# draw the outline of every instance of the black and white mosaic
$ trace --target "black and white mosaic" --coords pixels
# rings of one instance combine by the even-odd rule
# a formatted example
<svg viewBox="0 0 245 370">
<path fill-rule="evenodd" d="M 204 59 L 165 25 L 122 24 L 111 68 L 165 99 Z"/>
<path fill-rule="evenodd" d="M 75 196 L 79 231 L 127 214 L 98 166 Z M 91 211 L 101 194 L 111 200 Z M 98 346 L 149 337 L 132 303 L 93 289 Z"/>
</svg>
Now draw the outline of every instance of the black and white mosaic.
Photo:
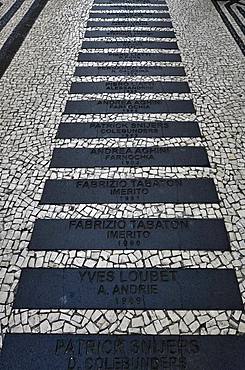
<svg viewBox="0 0 245 370">
<path fill-rule="evenodd" d="M 100 0 L 81 2 L 77 0 L 55 2 L 50 0 L 38 17 L 1 79 L 1 117 L 4 135 L 1 145 L 3 156 L 2 187 L 5 196 L 1 198 L 3 226 L 1 232 L 3 241 L 0 258 L 0 329 L 2 342 L 6 333 L 67 334 L 140 334 L 172 337 L 187 334 L 227 338 L 227 342 L 245 333 L 245 320 L 243 304 L 245 298 L 244 241 L 245 232 L 244 189 L 243 181 L 244 157 L 241 150 L 244 145 L 242 115 L 242 101 L 244 65 L 240 51 L 232 40 L 211 2 L 171 0 L 167 4 L 172 17 L 160 20 L 158 14 L 168 14 L 166 9 L 159 13 L 160 3 L 165 8 L 166 2 L 158 2 L 154 11 L 155 0 L 148 2 Z M 193 303 L 191 296 L 189 305 L 151 307 L 130 305 L 116 307 L 104 304 L 87 306 L 66 304 L 66 297 L 62 295 L 62 304 L 43 306 L 37 301 L 37 306 L 17 305 L 16 294 L 28 293 L 19 282 L 21 271 L 33 271 L 37 273 L 88 270 L 97 273 L 102 269 L 98 279 L 105 279 L 104 271 L 125 271 L 148 268 L 164 272 L 168 269 L 193 275 L 200 270 L 204 273 L 221 274 L 227 281 L 224 288 L 217 288 L 223 279 L 216 279 L 217 291 L 227 297 L 210 305 L 208 300 L 199 306 Z M 88 220 L 114 222 L 121 219 L 144 220 L 198 220 L 217 223 L 221 228 L 215 244 L 212 240 L 214 233 L 210 233 L 199 249 L 197 241 L 185 236 L 175 222 L 165 235 L 166 223 L 159 231 L 168 242 L 162 248 L 154 242 L 154 247 L 140 248 L 138 242 L 142 239 L 133 235 L 116 237 L 117 247 L 113 248 L 113 240 L 108 243 L 97 222 L 103 243 L 102 247 L 81 246 L 81 233 L 70 235 L 64 233 L 63 240 L 52 247 L 47 233 L 42 249 L 42 238 L 34 240 L 33 227 L 39 222 L 75 222 Z M 85 201 L 50 204 L 41 200 L 47 184 L 70 183 L 74 184 L 89 183 L 93 190 L 96 183 L 127 183 L 137 179 L 146 184 L 156 182 L 160 179 L 179 184 L 190 179 L 199 186 L 196 196 L 188 189 L 187 195 L 195 198 L 185 204 L 178 190 L 171 193 L 171 198 L 145 202 L 126 199 L 119 201 L 108 199 L 96 203 L 88 194 L 81 193 Z M 201 167 L 192 161 L 184 167 L 180 162 L 133 164 L 118 161 L 109 166 L 101 156 L 102 163 L 83 165 L 79 156 L 76 166 L 69 155 L 69 166 L 50 166 L 53 153 L 84 153 L 89 151 L 119 153 L 132 152 L 137 148 L 144 148 L 149 152 L 157 147 L 162 152 L 172 146 L 177 153 L 188 148 L 206 153 L 211 167 Z M 124 86 L 121 91 L 77 90 L 70 93 L 71 86 L 86 86 Z M 149 70 L 184 69 L 187 75 L 151 75 Z M 238 369 L 243 360 L 239 345 L 233 348 L 237 362 L 228 362 L 231 369 Z M 202 181 L 211 185 L 216 198 L 203 199 Z M 184 86 L 188 83 L 190 91 L 164 91 L 163 86 Z M 204 283 L 199 293 L 201 297 L 216 289 L 211 280 L 208 288 Z M 10 21 L 0 34 L 1 46 L 5 41 Z M 8 352 L 14 337 L 7 337 L 3 355 Z M 161 33 L 174 31 L 176 39 L 162 37 Z M 134 84 L 148 85 L 148 91 L 133 89 Z M 98 190 L 92 195 L 102 199 L 106 193 Z M 76 366 L 72 354 L 68 359 L 69 366 Z M 127 72 L 143 70 L 149 72 L 140 75 Z M 61 198 L 64 194 L 62 190 L 52 194 Z M 45 277 L 44 289 L 51 281 L 50 277 Z M 229 294 L 235 294 L 235 303 L 227 298 Z M 79 76 L 74 76 L 75 70 L 83 71 Z M 73 109 L 65 109 L 68 100 Z M 36 299 L 34 286 L 30 296 Z M 109 72 L 119 70 L 123 72 L 119 75 Z M 116 9 L 108 13 L 109 4 Z M 88 17 L 93 14 L 97 15 L 87 22 Z M 117 9 L 122 2 L 127 6 Z M 123 35 L 117 34 L 123 26 Z M 93 71 L 84 76 L 84 70 Z M 149 106 L 159 107 L 149 111 Z M 72 293 L 68 285 L 67 294 Z M 13 361 L 11 370 L 17 364 Z"/>
<path fill-rule="evenodd" d="M 226 26 L 230 32 L 236 42 L 244 55 L 245 55 L 245 0 L 212 0 L 214 5 L 219 13 Z"/>
</svg>

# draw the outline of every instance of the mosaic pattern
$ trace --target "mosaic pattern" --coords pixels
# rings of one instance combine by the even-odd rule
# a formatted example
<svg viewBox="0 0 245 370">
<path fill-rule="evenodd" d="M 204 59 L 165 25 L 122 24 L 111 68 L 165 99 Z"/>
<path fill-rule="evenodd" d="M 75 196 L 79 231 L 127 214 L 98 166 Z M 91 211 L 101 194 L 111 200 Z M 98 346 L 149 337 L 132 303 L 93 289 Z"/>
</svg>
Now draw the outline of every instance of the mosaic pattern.
<svg viewBox="0 0 245 370">
<path fill-rule="evenodd" d="M 0 77 L 4 74 L 6 70 L 12 61 L 32 27 L 45 6 L 48 0 L 41 1 L 39 0 L 35 0 L 30 7 L 23 17 L 3 44 L 0 50 Z M 1 20 L 0 27 L 0 31 L 12 18 L 21 5 L 23 3 L 17 1 L 5 14 Z"/>
<path fill-rule="evenodd" d="M 226 26 L 237 43 L 241 50 L 245 56 L 245 21 L 244 23 L 245 15 L 245 0 L 229 0 L 223 1 L 212 0 L 214 5 L 219 13 Z"/>
<path fill-rule="evenodd" d="M 211 2 L 194 1 L 172 0 L 168 2 L 178 44 L 183 62 L 156 62 L 152 61 L 126 62 L 108 62 L 108 65 L 184 66 L 187 77 L 141 77 L 103 76 L 74 77 L 75 66 L 105 66 L 105 62 L 77 62 L 78 53 L 95 53 L 94 49 L 81 49 L 85 28 L 92 2 L 72 0 L 68 4 L 66 0 L 54 1 L 50 0 L 40 15 L 0 82 L 1 118 L 3 125 L 4 138 L 1 143 L 3 158 L 2 184 L 5 195 L 1 200 L 3 226 L 1 232 L 3 241 L 0 258 L 0 319 L 1 341 L 7 332 L 18 333 L 29 333 L 130 334 L 134 333 L 151 334 L 202 334 L 241 335 L 245 333 L 245 316 L 243 311 L 164 310 L 41 310 L 13 309 L 13 302 L 21 271 L 25 267 L 45 267 L 64 268 L 68 267 L 129 268 L 150 267 L 235 269 L 243 302 L 245 300 L 244 239 L 245 234 L 244 185 L 242 180 L 244 168 L 244 156 L 241 152 L 244 142 L 242 122 L 242 102 L 244 66 L 241 53 L 231 38 Z M 50 219 L 91 218 L 170 217 L 223 218 L 229 235 L 231 251 L 116 250 L 68 251 L 29 251 L 28 247 L 35 220 L 45 218 Z M 214 179 L 220 200 L 220 204 L 131 204 L 39 205 L 46 179 L 122 179 L 135 177 L 150 178 L 166 177 L 171 178 L 200 178 L 205 177 Z M 108 168 L 48 169 L 54 148 L 104 148 L 154 146 L 200 146 L 206 148 L 211 168 L 179 167 Z M 186 138 L 124 138 L 54 139 L 60 122 L 73 124 L 79 122 L 120 122 L 130 120 L 134 121 L 171 120 L 198 122 L 202 133 L 202 137 Z M 146 113 L 110 114 L 63 115 L 66 100 L 117 99 L 151 99 L 193 99 L 197 114 L 150 114 Z M 89 94 L 69 95 L 70 83 L 81 81 L 85 82 L 108 81 L 188 81 L 192 93 L 182 94 L 140 93 Z M 0 34 L 2 44 L 10 30 L 9 22 Z M 128 49 L 109 49 L 113 53 L 126 53 Z M 149 49 L 131 49 L 136 53 L 153 51 Z M 104 53 L 104 49 L 96 49 L 96 53 Z M 157 53 L 164 53 L 161 49 L 153 49 Z M 156 32 L 165 30 L 155 26 Z M 101 41 L 109 41 L 103 36 Z M 134 27 L 128 30 L 138 30 Z"/>
<path fill-rule="evenodd" d="M 14 2 L 12 6 L 10 6 L 8 10 L 3 14 L 0 20 L 0 30 L 1 32 L 6 25 L 11 19 L 11 18 L 15 16 L 16 13 L 24 2 L 26 0 L 18 0 Z M 2 3 L 1 5 L 3 5 Z"/>
</svg>

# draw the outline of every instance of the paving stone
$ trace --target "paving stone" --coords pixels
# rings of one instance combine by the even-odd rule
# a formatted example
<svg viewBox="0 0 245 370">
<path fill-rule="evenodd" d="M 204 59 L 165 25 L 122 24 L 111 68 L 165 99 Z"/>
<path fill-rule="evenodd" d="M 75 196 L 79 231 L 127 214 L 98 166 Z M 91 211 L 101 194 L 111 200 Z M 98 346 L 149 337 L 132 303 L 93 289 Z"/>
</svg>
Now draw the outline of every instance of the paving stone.
<svg viewBox="0 0 245 370">
<path fill-rule="evenodd" d="M 40 204 L 81 204 L 90 202 L 99 204 L 108 203 L 160 203 L 216 203 L 219 201 L 213 181 L 207 178 L 197 179 L 146 179 L 134 178 L 136 179 L 114 180 L 47 180 L 44 189 Z"/>
<path fill-rule="evenodd" d="M 87 168 L 92 167 L 117 167 L 121 166 L 126 167 L 143 167 L 154 166 L 177 167 L 210 167 L 206 151 L 203 147 L 161 147 L 163 148 L 153 147 L 119 148 L 100 148 L 96 149 L 70 148 L 55 148 L 53 154 L 50 165 L 51 168 L 79 168 L 83 167 Z"/>
<path fill-rule="evenodd" d="M 137 76 L 135 75 L 144 76 L 185 76 L 185 72 L 183 67 L 155 67 L 157 66 L 152 67 L 130 66 L 104 66 L 106 67 L 100 66 L 102 67 L 76 67 L 75 76 L 125 76 L 123 75 L 130 76 Z"/>
<path fill-rule="evenodd" d="M 64 311 L 54 310 L 12 310 L 12 304 L 21 269 L 26 266 L 66 268 L 88 267 L 113 269 L 114 267 L 139 268 L 155 264 L 159 267 L 198 268 L 222 269 L 233 268 L 237 275 L 242 298 L 244 298 L 244 226 L 243 217 L 244 201 L 242 180 L 244 176 L 242 96 L 244 89 L 244 65 L 242 43 L 236 41 L 244 37 L 230 9 L 241 17 L 238 3 L 230 4 L 226 1 L 204 2 L 171 0 L 168 4 L 174 20 L 174 29 L 170 19 L 142 18 L 144 9 L 138 10 L 142 16 L 136 18 L 89 20 L 86 26 L 97 25 L 107 33 L 111 30 L 124 33 L 123 38 L 116 38 L 117 42 L 126 41 L 121 49 L 83 49 L 80 57 L 84 67 L 109 67 L 132 65 L 145 67 L 185 67 L 192 94 L 180 96 L 184 99 L 194 99 L 196 113 L 164 113 L 130 112 L 130 116 L 120 112 L 105 116 L 101 114 L 81 116 L 68 115 L 62 116 L 62 122 L 69 126 L 75 123 L 80 125 L 80 131 L 93 122 L 100 122 L 108 130 L 109 122 L 115 128 L 117 122 L 138 121 L 158 121 L 199 122 L 201 130 L 191 137 L 189 131 L 171 131 L 172 136 L 162 135 L 158 128 L 158 136 L 133 136 L 123 127 L 111 136 L 103 136 L 99 130 L 97 135 L 57 141 L 55 137 L 70 86 L 72 82 L 135 81 L 155 83 L 169 81 L 180 82 L 184 80 L 178 77 L 124 76 L 93 76 L 73 77 L 77 55 L 84 38 L 88 13 L 93 4 L 76 0 L 47 3 L 20 48 L 19 40 L 24 35 L 18 25 L 23 20 L 29 29 L 30 24 L 25 17 L 33 3 L 36 7 L 37 1 L 26 0 L 11 19 L 1 31 L 1 49 L 10 36 L 13 49 L 19 48 L 3 76 L 0 91 L 1 110 L 0 119 L 4 123 L 1 144 L 2 159 L 1 188 L 1 252 L 0 259 L 1 297 L 5 299 L 0 308 L 1 346 L 6 332 L 33 333 L 41 332 L 40 327 L 46 322 L 51 324 L 43 330 L 75 333 L 122 334 L 120 325 L 125 317 L 129 321 L 123 333 L 171 335 L 171 333 L 185 334 L 200 333 L 210 341 L 216 335 L 233 339 L 244 333 L 242 311 L 222 311 L 190 310 L 195 319 L 188 325 L 181 325 L 182 310 L 167 311 L 168 318 L 160 320 L 155 310 L 149 311 L 128 310 L 116 311 L 117 320 L 106 310 L 78 310 L 79 322 L 74 319 L 74 309 Z M 230 241 L 230 251 L 194 250 L 185 251 L 177 250 L 100 250 L 35 251 L 27 250 L 35 219 L 124 218 L 167 217 L 224 218 Z M 156 204 L 110 204 L 38 205 L 45 179 L 120 179 L 136 177 L 149 178 L 213 178 L 220 198 L 220 204 Z M 75 148 L 147 147 L 152 146 L 201 146 L 207 149 L 211 168 L 150 167 L 134 168 L 125 167 L 117 168 L 48 169 L 54 147 Z M 137 31 L 144 32 L 174 32 L 183 57 L 183 63 L 174 63 L 181 61 L 178 49 L 139 49 L 143 44 L 175 40 L 152 39 L 150 36 L 124 40 Z M 205 365 L 199 360 L 194 368 L 222 368 L 243 368 L 244 358 L 241 366 L 235 362 L 237 344 L 233 343 L 232 347 L 222 353 L 222 361 L 216 359 Z M 136 93 L 137 99 L 158 100 L 181 98 L 177 94 Z M 5 1 L 1 9 L 1 18 L 10 7 L 22 1 Z M 132 328 L 133 318 L 144 318 L 144 327 Z M 102 94 L 95 92 L 93 99 L 111 99 L 110 93 Z M 222 19 L 213 4 L 226 10 L 226 22 Z M 113 93 L 113 99 L 133 99 L 122 93 Z M 30 350 L 30 346 L 26 345 L 24 351 L 12 350 L 11 357 Z M 106 41 L 115 46 L 115 36 L 93 41 Z M 120 5 L 120 1 L 102 0 L 101 4 L 107 3 Z M 235 31 L 231 35 L 226 29 L 228 23 Z M 233 363 L 229 363 L 225 357 L 231 354 Z M 138 3 L 133 0 L 127 5 L 136 7 Z M 142 0 L 146 8 L 149 13 L 149 3 Z M 211 357 L 204 350 L 205 361 Z M 158 7 L 160 3 L 153 0 L 151 4 Z M 10 368 L 9 364 L 3 364 L 0 368 Z M 164 367 L 172 367 L 171 360 Z M 64 369 L 68 368 L 69 354 Z M 33 362 L 36 370 L 37 356 Z M 46 368 L 42 360 L 41 369 Z M 2 67 L 8 58 L 4 57 Z M 93 98 L 83 97 L 91 102 Z M 214 237 L 216 230 L 210 230 Z M 30 368 L 29 363 L 22 368 Z M 140 43 L 133 47 L 136 40 Z M 78 97 L 70 96 L 74 101 Z M 50 364 L 53 370 L 55 362 Z"/>
<path fill-rule="evenodd" d="M 200 137 L 200 131 L 197 122 L 183 121 L 172 121 L 140 122 L 135 122 L 129 121 L 127 122 L 106 122 L 76 123 L 69 124 L 65 123 L 60 123 L 56 137 L 60 139 L 81 138 L 94 138 L 101 137 L 99 138 L 110 137 L 130 138 L 137 137 L 166 137 L 170 138 L 175 137 Z"/>
<path fill-rule="evenodd" d="M 148 4 L 147 7 L 144 5 L 138 5 L 139 4 L 135 5 L 113 5 L 114 6 L 108 5 L 93 5 L 91 9 L 92 10 L 103 10 L 101 11 L 108 10 L 129 10 L 127 11 L 136 10 L 160 10 L 164 11 L 168 10 L 168 7 L 165 5 L 161 5 L 153 4 L 153 6 L 152 6 Z"/>
<path fill-rule="evenodd" d="M 173 27 L 172 22 L 168 21 L 170 20 L 165 21 L 165 20 L 161 21 L 146 19 L 145 20 L 137 19 L 131 20 L 130 18 L 126 20 L 112 20 L 114 19 L 108 20 L 101 20 L 97 21 L 93 20 L 88 20 L 87 25 L 89 27 L 104 27 L 102 28 L 109 27 L 116 27 L 120 28 L 129 27 L 152 27 L 167 28 L 171 28 Z"/>
<path fill-rule="evenodd" d="M 135 82 L 113 81 L 103 81 L 99 82 L 76 82 L 72 83 L 70 93 L 73 94 L 92 94 L 96 92 L 99 93 L 131 93 L 131 94 L 159 92 L 162 93 L 189 93 L 190 91 L 187 83 L 183 82 L 160 82 L 156 81 L 153 85 L 152 82 Z"/>
<path fill-rule="evenodd" d="M 140 0 L 140 4 L 158 4 L 156 5 L 162 4 L 166 5 L 166 1 L 164 0 L 158 0 L 156 3 L 156 0 Z M 95 0 L 94 3 L 95 4 L 101 4 L 99 3 L 106 4 L 113 4 L 118 3 L 122 4 L 122 0 Z M 127 4 L 128 3 L 129 5 L 134 4 L 139 4 L 139 0 L 123 0 L 123 4 Z"/>
<path fill-rule="evenodd" d="M 180 54 L 174 53 L 170 53 L 142 52 L 129 52 L 123 52 L 118 53 L 114 52 L 100 53 L 88 53 L 82 52 L 84 53 L 79 53 L 78 58 L 78 62 L 103 61 L 107 62 L 114 61 L 118 61 L 116 62 L 123 61 L 151 61 L 162 62 L 166 61 L 173 62 L 181 62 Z M 102 26 L 105 27 L 105 25 Z"/>
<path fill-rule="evenodd" d="M 14 303 L 14 308 L 25 309 L 123 309 L 193 309 L 216 310 L 220 309 L 241 310 L 243 306 L 235 273 L 233 269 L 161 269 L 89 269 L 23 269 Z M 52 284 L 47 291 L 47 283 L 52 280 Z"/>
<path fill-rule="evenodd" d="M 177 249 L 181 250 L 185 249 L 190 250 L 229 250 L 230 246 L 228 237 L 223 220 L 215 219 L 158 219 L 148 219 L 85 219 L 53 220 L 38 219 L 35 224 L 31 240 L 29 244 L 29 249 L 33 250 L 72 250 L 76 249 L 80 250 L 95 249 L 130 249 L 133 247 L 138 249 Z M 84 258 L 76 258 L 73 263 L 78 266 L 82 266 Z"/>
<path fill-rule="evenodd" d="M 90 19 L 93 18 L 140 18 L 153 18 L 157 19 L 162 18 L 166 19 L 170 18 L 170 17 L 169 13 L 159 12 L 154 13 L 146 12 L 138 13 L 140 12 L 128 12 L 124 11 L 126 12 L 117 12 L 119 13 L 113 12 L 104 12 L 106 13 L 100 12 L 90 12 L 90 16 L 89 14 Z"/>
<path fill-rule="evenodd" d="M 123 114 L 136 113 L 140 114 L 145 113 L 195 113 L 195 110 L 192 101 L 188 100 L 156 100 L 152 101 L 144 100 L 91 100 L 93 101 L 88 100 L 72 101 L 71 100 L 66 103 L 64 114 L 93 114 L 97 113 L 100 114 L 121 113 Z"/>
<path fill-rule="evenodd" d="M 111 336 L 102 335 L 98 336 L 84 335 L 54 335 L 8 334 L 6 340 L 1 361 L 3 368 L 7 368 L 13 370 L 20 366 L 24 369 L 37 370 L 44 368 L 48 370 L 55 369 L 63 369 L 74 367 L 78 363 L 84 367 L 87 362 L 94 364 L 98 364 L 98 353 L 102 352 L 106 345 L 115 348 L 114 352 L 107 354 L 106 360 L 115 368 L 126 362 L 129 369 L 135 368 L 136 364 L 148 364 L 153 362 L 156 357 L 161 359 L 162 364 L 169 363 L 173 357 L 173 351 L 175 361 L 182 366 L 183 362 L 188 369 L 194 366 L 197 370 L 208 368 L 212 370 L 216 369 L 218 364 L 218 369 L 227 368 L 234 370 L 241 369 L 244 362 L 244 337 L 226 336 L 192 336 L 182 337 L 174 335 L 170 337 L 166 336 Z M 97 353 L 87 354 L 86 349 L 88 345 L 98 349 Z M 166 348 L 164 358 L 162 356 L 161 348 Z M 81 347 L 77 347 L 77 343 L 85 344 Z M 149 333 L 155 329 L 146 328 Z M 133 352 L 135 347 L 138 348 L 137 353 Z M 123 360 L 120 358 L 123 352 Z M 33 353 L 36 354 L 34 358 Z"/>
<path fill-rule="evenodd" d="M 128 30 L 87 30 L 84 36 L 87 38 L 109 37 L 111 38 L 124 37 L 142 37 L 161 38 L 175 38 L 175 34 L 174 31 L 160 31 L 144 30 L 140 31 Z"/>
<path fill-rule="evenodd" d="M 82 49 L 122 49 L 120 48 L 129 49 L 161 49 L 178 50 L 177 42 L 159 41 L 106 41 L 84 41 L 82 44 Z"/>
</svg>

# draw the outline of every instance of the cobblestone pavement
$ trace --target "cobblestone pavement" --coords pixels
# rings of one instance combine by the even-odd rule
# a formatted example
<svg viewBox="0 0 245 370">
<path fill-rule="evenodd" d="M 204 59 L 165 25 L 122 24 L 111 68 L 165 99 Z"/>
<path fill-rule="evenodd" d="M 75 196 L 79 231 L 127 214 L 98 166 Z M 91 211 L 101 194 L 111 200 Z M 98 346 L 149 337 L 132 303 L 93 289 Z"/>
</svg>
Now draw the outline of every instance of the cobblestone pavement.
<svg viewBox="0 0 245 370">
<path fill-rule="evenodd" d="M 202 335 L 239 336 L 245 334 L 245 316 L 242 303 L 245 299 L 245 265 L 244 134 L 244 63 L 241 45 L 230 31 L 211 0 L 168 0 L 166 4 L 134 2 L 123 8 L 124 1 L 49 0 L 39 14 L 0 80 L 2 173 L 1 178 L 0 330 L 2 347 L 6 333 L 93 334 Z M 116 308 L 107 306 L 73 307 L 63 303 L 55 307 L 49 302 L 42 307 L 31 305 L 14 304 L 21 272 L 28 267 L 46 271 L 41 268 L 83 268 L 109 268 L 148 268 L 175 269 L 202 269 L 208 272 L 222 270 L 234 274 L 239 286 L 238 303 L 233 305 L 228 296 L 226 305 L 216 303 L 212 282 L 203 289 L 211 292 L 203 306 L 190 302 L 187 306 L 181 301 L 179 306 L 137 306 L 136 302 Z M 67 231 L 62 240 L 62 224 L 58 230 L 51 228 L 47 234 L 40 234 L 39 246 L 35 245 L 33 230 L 36 220 L 50 219 L 88 219 L 172 219 L 171 229 L 180 228 L 181 219 L 223 220 L 227 231 L 228 243 L 223 230 L 223 246 L 217 247 L 219 230 L 207 231 L 206 239 L 207 247 L 192 247 L 191 236 L 183 248 L 179 232 L 177 245 L 164 239 L 164 232 L 156 249 L 140 247 L 143 237 L 114 237 L 118 247 L 110 248 L 101 235 L 103 245 L 96 244 L 96 248 L 83 246 L 84 241 L 80 240 L 73 249 Z M 197 193 L 193 190 L 193 199 L 186 202 L 176 190 L 177 197 L 163 199 L 132 197 L 132 193 L 121 193 L 121 198 L 107 198 L 103 184 L 96 192 L 101 201 L 95 202 L 89 191 L 85 202 L 67 200 L 75 190 L 69 191 L 61 187 L 51 194 L 51 202 L 39 201 L 48 191 L 48 180 L 75 180 L 75 188 L 85 180 L 114 180 L 117 189 L 125 178 L 131 180 L 136 178 L 142 181 L 165 179 L 170 182 L 174 180 L 196 179 Z M 15 29 L 31 8 L 37 9 L 37 0 L 13 1 L 2 1 L 0 8 L 0 48 L 4 50 L 13 40 Z M 183 154 L 182 163 L 178 165 L 177 154 L 172 164 L 154 161 L 149 148 L 165 150 L 169 147 L 184 150 L 188 147 L 200 149 L 208 159 L 205 165 L 188 165 L 193 157 Z M 56 148 L 101 148 L 105 158 L 99 164 L 93 163 L 96 151 L 89 152 L 88 166 L 74 165 L 73 152 L 65 152 L 72 164 L 52 165 Z M 203 189 L 198 180 L 204 178 L 213 180 L 219 200 L 197 200 Z M 149 108 L 117 107 L 116 101 L 132 100 L 145 101 Z M 72 102 L 85 102 L 86 114 L 78 114 Z M 153 101 L 170 101 L 165 110 L 159 110 Z M 233 16 L 228 20 L 238 32 L 241 41 L 243 36 Z M 170 133 L 171 123 L 189 124 L 193 128 L 178 126 Z M 154 68 L 160 70 L 169 67 L 176 67 L 170 72 L 153 72 Z M 141 148 L 137 161 L 132 153 L 137 147 Z M 242 1 L 237 7 L 241 17 L 244 6 Z M 45 245 L 44 236 L 51 239 L 53 230 L 55 237 Z M 159 128 L 165 121 L 165 131 L 159 134 Z M 184 91 L 178 90 L 175 82 L 179 82 Z M 143 55 L 137 60 L 127 55 Z M 55 199 L 65 195 L 65 202 Z M 175 31 L 175 35 L 160 33 Z M 179 101 L 181 105 L 179 111 L 175 109 Z M 34 293 L 35 287 L 26 287 Z M 148 13 L 155 13 L 149 20 Z M 79 71 L 77 67 L 88 67 Z M 159 58 L 149 57 L 152 53 Z M 95 226 L 91 237 L 96 234 Z M 109 4 L 116 10 L 109 10 Z M 59 242 L 54 246 L 57 236 Z"/>
</svg>

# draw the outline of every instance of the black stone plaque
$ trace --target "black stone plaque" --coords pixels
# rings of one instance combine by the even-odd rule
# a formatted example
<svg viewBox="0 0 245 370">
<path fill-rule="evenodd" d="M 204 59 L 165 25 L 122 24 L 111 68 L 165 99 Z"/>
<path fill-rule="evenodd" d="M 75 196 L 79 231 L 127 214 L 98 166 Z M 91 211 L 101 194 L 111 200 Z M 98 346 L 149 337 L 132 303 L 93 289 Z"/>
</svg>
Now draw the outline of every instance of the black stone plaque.
<svg viewBox="0 0 245 370">
<path fill-rule="evenodd" d="M 85 37 L 87 38 L 108 37 L 114 38 L 121 37 L 136 37 L 167 38 L 175 38 L 175 34 L 174 31 L 163 31 L 145 30 L 139 31 L 141 30 L 90 30 L 92 31 L 87 30 L 85 33 Z"/>
<path fill-rule="evenodd" d="M 164 4 L 166 5 L 166 1 L 164 0 L 159 1 L 157 0 L 123 0 L 123 3 L 122 0 L 95 0 L 94 3 L 95 4 L 114 4 L 116 3 L 125 4 L 129 3 L 127 4 L 153 4 L 157 5 Z"/>
<path fill-rule="evenodd" d="M 154 61 L 160 62 L 161 61 L 180 62 L 181 60 L 180 54 L 174 53 L 129 53 L 125 52 L 127 53 L 79 53 L 78 61 L 80 62 L 89 61 L 99 61 L 97 62 L 103 61 L 107 62 L 112 61 Z"/>
<path fill-rule="evenodd" d="M 75 72 L 75 76 L 138 76 L 185 76 L 185 72 L 183 67 L 172 67 L 150 66 L 101 66 L 95 67 L 91 66 L 85 67 L 76 67 Z M 150 81 L 153 86 L 155 82 Z"/>
<path fill-rule="evenodd" d="M 223 219 L 162 218 L 119 219 L 117 218 L 103 219 L 93 219 L 40 219 L 36 220 L 31 240 L 28 247 L 31 250 L 102 250 L 107 249 L 116 250 L 129 249 L 152 250 L 220 250 L 225 251 L 230 250 L 230 245 Z"/>
<path fill-rule="evenodd" d="M 89 17 L 92 18 L 99 18 L 97 19 L 103 18 L 107 19 L 112 18 L 119 18 L 117 19 L 124 18 L 153 18 L 157 19 L 161 18 L 166 19 L 170 18 L 170 17 L 169 13 L 165 12 L 161 13 L 162 12 L 151 12 L 153 13 L 147 12 L 130 12 L 124 11 L 126 12 L 117 12 L 112 13 L 107 12 L 103 13 L 99 12 L 90 12 Z"/>
<path fill-rule="evenodd" d="M 40 204 L 84 204 L 93 203 L 97 204 L 110 203 L 189 203 L 218 203 L 218 198 L 213 180 L 208 178 L 188 179 L 139 178 L 125 179 L 105 179 L 101 179 L 87 180 L 83 179 L 77 180 L 46 180 Z"/>
<path fill-rule="evenodd" d="M 0 368 L 4 370 L 97 370 L 187 370 L 243 370 L 245 361 L 245 336 L 227 335 L 183 335 L 179 336 L 171 335 L 105 335 L 101 334 L 97 335 L 45 334 L 6 334 L 0 361 Z"/>
<path fill-rule="evenodd" d="M 82 49 L 106 49 L 111 48 L 115 49 L 119 48 L 146 49 L 168 49 L 177 50 L 178 48 L 177 44 L 176 42 L 156 41 L 136 41 L 132 40 L 134 41 L 84 41 L 82 44 Z"/>
<path fill-rule="evenodd" d="M 146 82 L 148 81 L 101 81 L 99 82 L 78 82 L 72 83 L 70 93 L 75 94 L 83 94 L 106 93 L 132 93 L 130 94 L 145 93 L 189 93 L 190 91 L 189 86 L 187 82 L 176 82 L 172 81 L 168 82 L 158 81 L 154 81 L 154 84 L 152 81 Z M 110 74 L 113 75 L 113 73 Z"/>
<path fill-rule="evenodd" d="M 145 113 L 195 113 L 195 109 L 191 100 L 125 100 L 79 100 L 75 101 L 67 101 L 64 114 L 107 114 L 118 113 L 125 114 L 136 113 L 140 114 Z"/>
<path fill-rule="evenodd" d="M 148 11 L 151 10 L 163 11 L 167 11 L 169 10 L 167 5 L 150 5 L 148 6 L 142 5 L 101 5 L 92 5 L 94 6 L 90 9 L 93 11 L 106 10 L 110 11 L 117 10 L 131 11 L 144 10 Z"/>
<path fill-rule="evenodd" d="M 150 27 L 169 28 L 173 28 L 172 22 L 168 20 L 168 21 L 163 20 L 159 21 L 155 20 L 130 20 L 132 19 L 124 20 L 103 20 L 103 19 L 99 21 L 92 20 L 88 20 L 87 25 L 87 27 L 104 27 L 102 28 L 109 27 L 114 27 L 118 28 L 129 27 Z"/>
<path fill-rule="evenodd" d="M 185 121 L 155 121 L 151 122 L 147 121 L 143 122 L 135 122 L 131 121 L 125 122 L 102 122 L 61 123 L 59 126 L 57 133 L 56 138 L 60 139 L 83 138 L 105 138 L 109 137 L 116 138 L 121 138 L 142 137 L 146 138 L 159 137 L 197 137 L 201 136 L 198 124 L 197 122 Z"/>
<path fill-rule="evenodd" d="M 231 269 L 205 269 L 201 268 L 175 269 L 156 268 L 152 269 L 138 268 L 105 269 L 97 268 L 23 268 L 14 301 L 13 309 L 131 309 L 150 310 L 154 309 L 183 310 L 242 310 L 243 306 L 235 271 Z"/>
<path fill-rule="evenodd" d="M 55 148 L 52 157 L 50 167 L 55 168 L 109 167 L 147 167 L 153 166 L 176 167 L 208 167 L 210 166 L 206 150 L 202 147 L 192 147 L 188 146 L 184 147 L 165 147 L 154 146 L 148 147 L 125 147 L 86 148 Z"/>
</svg>

